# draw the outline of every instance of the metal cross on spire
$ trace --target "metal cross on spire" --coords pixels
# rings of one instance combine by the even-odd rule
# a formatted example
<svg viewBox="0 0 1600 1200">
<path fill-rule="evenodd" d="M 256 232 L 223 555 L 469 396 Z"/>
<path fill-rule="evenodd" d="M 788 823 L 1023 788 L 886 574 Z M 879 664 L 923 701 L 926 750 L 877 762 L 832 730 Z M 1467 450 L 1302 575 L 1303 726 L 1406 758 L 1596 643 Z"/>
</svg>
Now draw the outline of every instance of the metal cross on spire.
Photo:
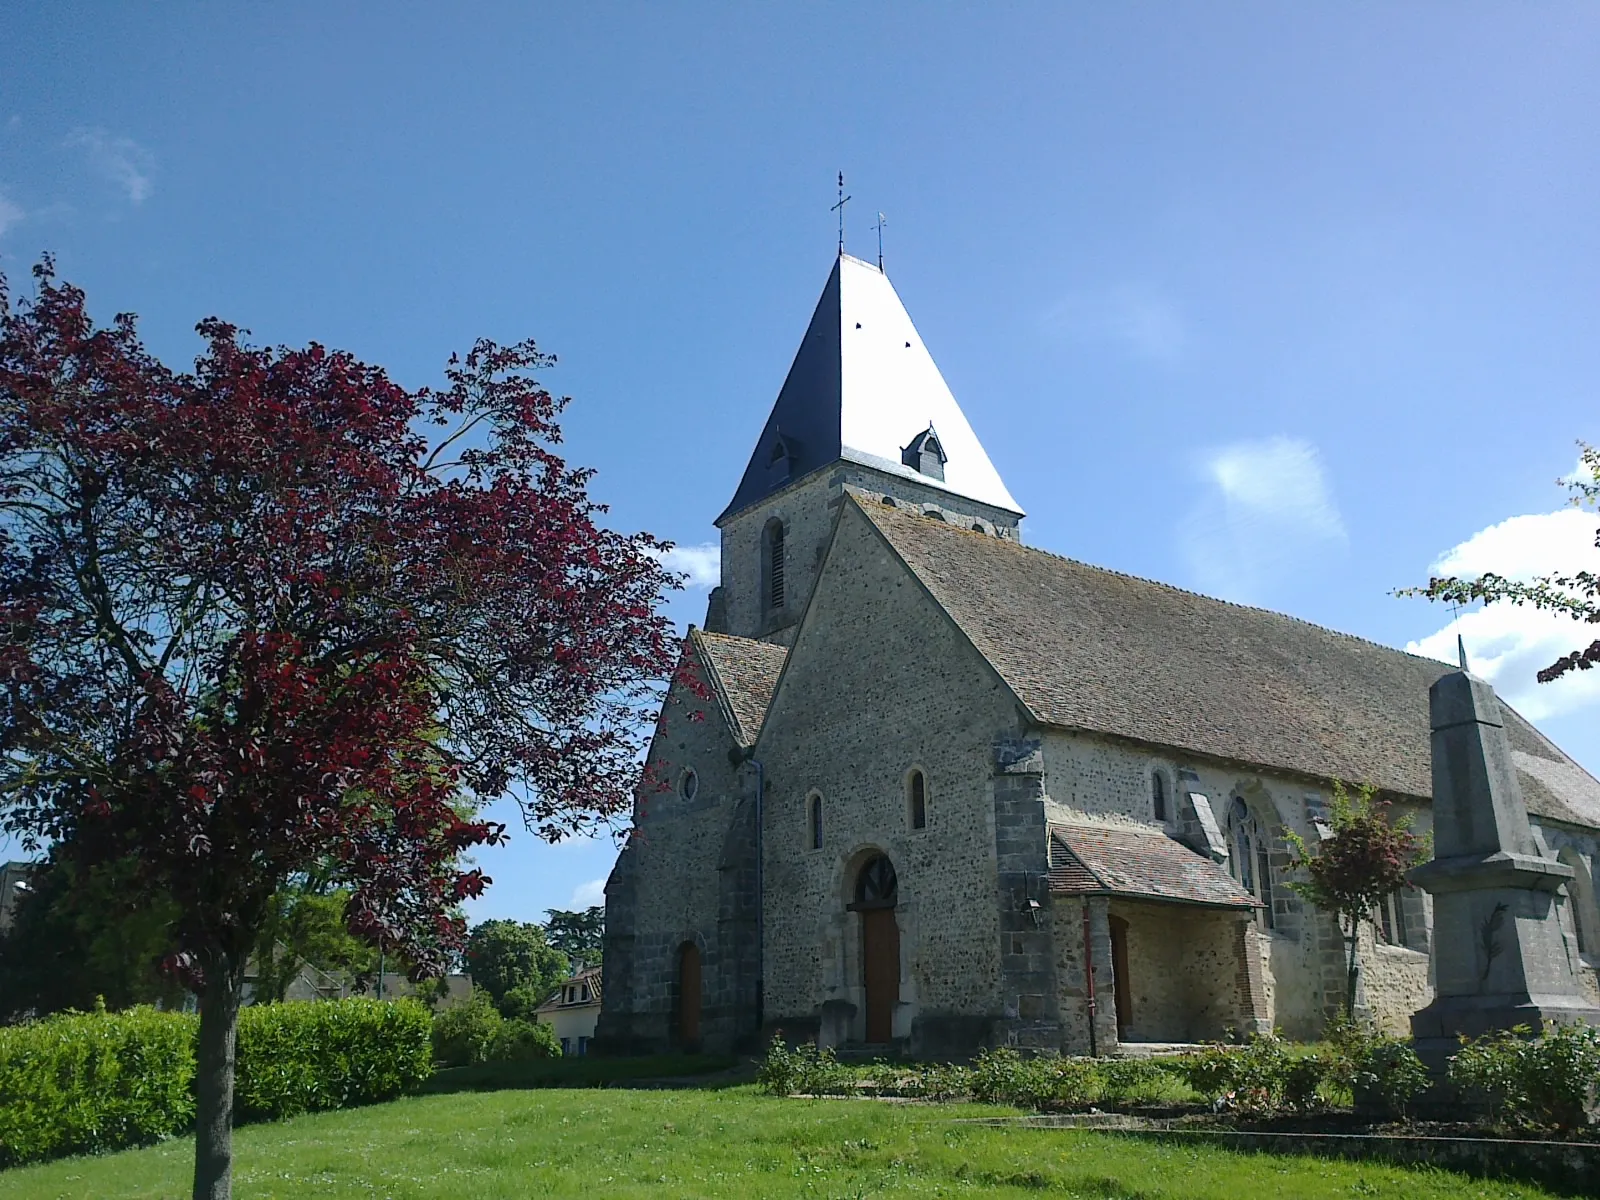
<svg viewBox="0 0 1600 1200">
<path fill-rule="evenodd" d="M 844 176 L 841 170 L 838 176 L 839 201 L 829 210 L 838 212 L 838 248 L 840 255 L 844 253 L 845 240 L 844 225 L 844 205 L 853 198 L 844 193 Z"/>
<path fill-rule="evenodd" d="M 886 224 L 885 214 L 880 211 L 877 215 L 879 221 L 872 227 L 877 231 L 878 245 L 878 266 L 881 274 L 884 270 L 883 247 L 883 230 Z"/>
</svg>

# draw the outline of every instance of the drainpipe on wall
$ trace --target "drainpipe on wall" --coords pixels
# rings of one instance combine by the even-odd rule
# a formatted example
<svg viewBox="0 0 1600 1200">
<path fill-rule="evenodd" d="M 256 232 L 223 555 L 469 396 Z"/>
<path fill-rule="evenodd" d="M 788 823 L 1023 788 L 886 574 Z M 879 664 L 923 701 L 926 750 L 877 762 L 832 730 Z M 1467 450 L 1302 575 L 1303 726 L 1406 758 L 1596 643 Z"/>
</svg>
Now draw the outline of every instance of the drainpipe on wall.
<svg viewBox="0 0 1600 1200">
<path fill-rule="evenodd" d="M 764 1024 L 764 803 L 765 781 L 764 764 L 754 757 L 754 746 L 742 749 L 735 748 L 728 751 L 731 764 L 750 763 L 756 770 L 755 823 L 755 848 L 756 858 L 755 873 L 757 961 L 756 966 L 756 1010 L 758 1035 Z"/>
<path fill-rule="evenodd" d="M 755 841 L 756 863 L 755 869 L 757 962 L 756 983 L 756 1012 L 758 1037 L 764 1025 L 764 779 L 764 766 L 761 760 L 751 757 L 756 773 L 756 793 L 755 812 L 756 834 Z"/>
<path fill-rule="evenodd" d="M 1092 954 L 1091 925 L 1089 902 L 1086 896 L 1081 903 L 1082 912 L 1086 997 L 1091 1057 L 1098 1057 L 1096 1030 L 1096 1018 L 1097 1004 L 1095 993 Z"/>
</svg>

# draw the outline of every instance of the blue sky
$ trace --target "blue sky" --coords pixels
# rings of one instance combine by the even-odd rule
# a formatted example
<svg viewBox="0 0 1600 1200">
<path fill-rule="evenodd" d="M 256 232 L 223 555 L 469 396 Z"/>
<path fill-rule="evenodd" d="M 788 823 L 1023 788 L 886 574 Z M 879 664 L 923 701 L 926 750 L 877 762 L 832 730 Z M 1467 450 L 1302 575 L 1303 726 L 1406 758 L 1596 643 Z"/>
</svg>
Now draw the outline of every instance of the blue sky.
<svg viewBox="0 0 1600 1200">
<path fill-rule="evenodd" d="M 1026 540 L 1059 553 L 1290 613 L 1396 646 L 1453 647 L 1449 612 L 1389 594 L 1426 578 L 1433 563 L 1524 573 L 1590 563 L 1594 521 L 1558 511 L 1579 438 L 1600 439 L 1593 395 L 1600 369 L 1600 8 L 1581 4 L 1205 4 L 408 6 L 57 3 L 0 10 L 0 263 L 15 279 L 45 249 L 105 316 L 131 308 L 156 352 L 179 364 L 195 353 L 194 321 L 214 313 L 250 328 L 259 341 L 343 346 L 419 386 L 476 336 L 534 337 L 561 360 L 544 381 L 575 399 L 567 425 L 570 459 L 591 465 L 618 527 L 649 529 L 691 548 L 709 543 L 832 262 L 834 173 L 848 174 L 850 249 L 870 257 L 874 213 L 887 212 L 887 267 L 931 351 L 1028 519 Z M 1530 676 L 1573 631 L 1491 609 L 1462 620 L 1476 667 L 1591 769 L 1600 769 L 1599 679 L 1539 689 Z M 592 899 L 614 853 L 607 842 L 542 847 L 525 835 L 481 859 L 497 882 L 473 914 L 525 917 Z M 697 587 L 673 604 L 679 620 L 699 620 L 706 593 Z"/>
</svg>

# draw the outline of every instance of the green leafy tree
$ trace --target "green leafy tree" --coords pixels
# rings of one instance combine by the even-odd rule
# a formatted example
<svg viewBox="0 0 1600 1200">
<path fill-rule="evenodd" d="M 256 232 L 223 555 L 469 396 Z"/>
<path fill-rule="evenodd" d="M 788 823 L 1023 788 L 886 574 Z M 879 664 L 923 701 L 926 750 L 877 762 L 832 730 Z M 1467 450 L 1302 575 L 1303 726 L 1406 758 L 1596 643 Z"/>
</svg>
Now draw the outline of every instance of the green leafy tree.
<svg viewBox="0 0 1600 1200">
<path fill-rule="evenodd" d="M 127 886 L 133 868 L 124 862 L 85 868 L 68 858 L 47 861 L 34 871 L 16 909 L 14 925 L 0 941 L 0 1020 L 15 1020 L 28 1015 L 42 1016 L 71 1009 L 92 1012 L 100 1001 L 114 1011 L 140 1004 L 180 1005 L 185 989 L 156 968 L 168 945 L 168 926 L 174 918 L 171 904 L 139 898 Z"/>
<path fill-rule="evenodd" d="M 1568 574 L 1546 574 L 1527 580 L 1514 580 L 1489 572 L 1475 578 L 1433 577 L 1425 588 L 1403 588 L 1398 595 L 1418 595 L 1456 605 L 1506 603 L 1564 614 L 1589 626 L 1600 624 L 1600 576 L 1587 570 Z M 1600 507 L 1600 450 L 1582 442 L 1579 471 L 1562 482 L 1568 487 L 1571 505 L 1592 511 Z M 1600 664 L 1600 637 L 1563 654 L 1537 673 L 1538 682 L 1550 683 L 1575 670 L 1589 670 Z M 1596 531 L 1595 545 L 1600 547 L 1600 530 Z"/>
<path fill-rule="evenodd" d="M 569 961 L 563 953 L 550 945 L 542 928 L 536 924 L 500 919 L 482 922 L 471 929 L 467 938 L 466 961 L 475 985 L 484 989 L 498 1007 L 514 989 L 526 989 L 544 998 L 569 974 Z"/>
<path fill-rule="evenodd" d="M 1284 831 L 1295 857 L 1292 866 L 1305 871 L 1308 879 L 1288 883 L 1291 890 L 1336 919 L 1346 937 L 1348 956 L 1347 981 L 1344 1010 L 1347 1017 L 1353 1014 L 1359 968 L 1358 949 L 1360 926 L 1372 923 L 1379 907 L 1390 895 L 1408 886 L 1407 873 L 1427 855 L 1427 843 L 1409 830 L 1412 820 L 1409 813 L 1391 820 L 1389 802 L 1377 799 L 1375 787 L 1361 784 L 1352 794 L 1341 781 L 1333 780 L 1329 823 L 1333 834 L 1313 851 L 1293 830 Z"/>
<path fill-rule="evenodd" d="M 306 964 L 330 974 L 361 978 L 375 973 L 379 952 L 370 942 L 350 935 L 346 915 L 351 894 L 348 889 L 321 889 L 309 879 L 277 893 L 270 902 L 255 956 L 257 1003 L 282 1001 L 295 978 Z"/>
<path fill-rule="evenodd" d="M 600 963 L 605 911 L 602 904 L 579 911 L 548 909 L 544 928 L 548 942 L 563 953 L 576 964 L 595 965 Z"/>
</svg>

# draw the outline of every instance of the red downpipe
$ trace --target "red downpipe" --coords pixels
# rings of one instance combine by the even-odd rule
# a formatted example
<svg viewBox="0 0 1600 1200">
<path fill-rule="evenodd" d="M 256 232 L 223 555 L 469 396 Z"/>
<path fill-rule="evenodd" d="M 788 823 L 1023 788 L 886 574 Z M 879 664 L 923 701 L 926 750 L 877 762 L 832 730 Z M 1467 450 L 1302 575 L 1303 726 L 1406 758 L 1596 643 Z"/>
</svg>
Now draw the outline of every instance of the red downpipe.
<svg viewBox="0 0 1600 1200">
<path fill-rule="evenodd" d="M 1082 912 L 1087 1008 L 1091 1057 L 1098 1057 L 1096 1033 L 1096 1018 L 1097 1004 L 1096 1000 L 1093 969 L 1090 912 L 1088 901 L 1084 899 L 1082 903 Z"/>
</svg>

